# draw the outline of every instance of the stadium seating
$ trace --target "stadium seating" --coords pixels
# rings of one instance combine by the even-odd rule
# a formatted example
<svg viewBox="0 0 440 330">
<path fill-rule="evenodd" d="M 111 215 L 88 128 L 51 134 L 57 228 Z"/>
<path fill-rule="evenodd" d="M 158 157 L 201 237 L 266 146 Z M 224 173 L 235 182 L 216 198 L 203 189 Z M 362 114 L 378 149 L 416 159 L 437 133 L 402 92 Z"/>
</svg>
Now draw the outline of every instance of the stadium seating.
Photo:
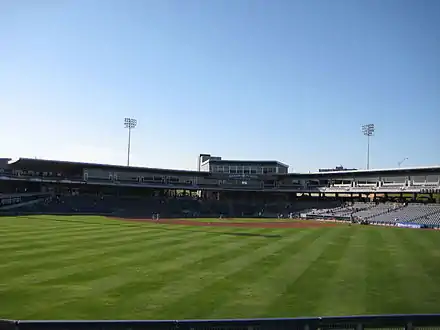
<svg viewBox="0 0 440 330">
<path fill-rule="evenodd" d="M 355 216 L 360 218 L 362 219 L 366 219 L 386 213 L 395 208 L 394 204 L 390 203 L 386 203 L 382 204 L 377 204 L 359 211 L 354 214 Z"/>
<path fill-rule="evenodd" d="M 87 214 L 101 214 L 125 217 L 149 218 L 153 213 L 158 213 L 163 217 L 217 217 L 221 215 L 228 217 L 279 217 L 298 216 L 302 214 L 309 218 L 346 220 L 367 222 L 373 224 L 387 224 L 394 225 L 398 223 L 419 224 L 425 226 L 440 227 L 440 204 L 429 204 L 369 203 L 358 202 L 350 204 L 344 204 L 337 200 L 299 199 L 295 202 L 289 201 L 273 201 L 255 200 L 251 201 L 230 199 L 221 200 L 213 199 L 202 199 L 197 197 L 183 196 L 170 197 L 158 196 L 143 197 L 137 196 L 123 196 L 88 194 L 83 195 L 64 195 L 42 198 L 36 203 L 21 206 L 7 211 L 20 212 L 70 214 L 80 213 Z"/>
<path fill-rule="evenodd" d="M 379 204 L 365 203 L 354 203 L 353 205 L 340 207 L 329 209 L 313 210 L 306 213 L 307 217 L 330 218 L 343 218 L 360 220 L 375 224 L 390 224 L 394 225 L 398 223 L 405 223 L 418 224 L 436 227 L 440 227 L 440 204 L 422 204 L 416 203 L 405 205 L 406 204 L 388 203 Z"/>
<path fill-rule="evenodd" d="M 440 212 L 440 208 L 436 205 L 412 204 L 406 205 L 408 206 L 403 205 L 394 209 L 389 210 L 389 212 L 382 214 L 372 216 L 368 218 L 369 221 L 376 222 L 392 222 L 396 223 L 399 222 L 408 223 L 412 223 L 420 219 L 425 219 L 430 216 Z M 428 223 L 433 225 L 436 223 Z"/>
</svg>

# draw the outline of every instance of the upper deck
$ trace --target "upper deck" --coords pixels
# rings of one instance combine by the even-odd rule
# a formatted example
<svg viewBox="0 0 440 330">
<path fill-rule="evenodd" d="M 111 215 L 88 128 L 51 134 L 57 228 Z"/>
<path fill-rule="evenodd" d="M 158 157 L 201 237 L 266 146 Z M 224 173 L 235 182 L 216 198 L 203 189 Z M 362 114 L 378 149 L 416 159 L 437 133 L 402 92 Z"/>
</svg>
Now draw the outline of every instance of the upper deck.
<svg viewBox="0 0 440 330">
<path fill-rule="evenodd" d="M 181 187 L 187 189 L 206 189 L 269 190 L 313 191 L 317 189 L 330 191 L 368 191 L 390 189 L 405 189 L 440 188 L 440 166 L 380 169 L 370 170 L 354 170 L 327 172 L 299 173 L 280 174 L 276 173 L 228 172 L 229 173 L 166 169 L 77 162 L 22 158 L 8 163 L 8 170 L 14 173 L 13 178 L 22 180 L 31 179 L 45 180 L 52 179 L 96 184 L 129 185 L 162 188 Z M 3 168 L 0 172 L 5 172 Z"/>
<path fill-rule="evenodd" d="M 130 172 L 140 172 L 146 174 L 171 175 L 179 175 L 205 177 L 213 175 L 205 171 L 187 170 L 180 170 L 157 168 L 118 165 L 68 161 L 24 158 L 20 158 L 16 161 L 12 161 L 8 158 L 1 158 L 9 161 L 7 167 L 12 169 L 23 170 L 53 172 L 60 171 L 81 173 L 85 169 L 97 169 Z M 272 177 L 275 175 L 278 179 L 285 178 L 318 179 L 343 178 L 372 177 L 385 176 L 431 175 L 440 175 L 440 166 L 425 166 L 423 167 L 389 168 L 385 169 L 356 170 L 338 171 L 316 172 L 300 173 L 302 172 L 293 173 L 279 174 L 267 173 L 267 176 Z M 216 177 L 221 174 L 227 177 L 231 174 L 236 177 L 240 173 L 216 173 Z M 231 162 L 227 160 L 214 160 L 215 163 L 226 162 Z M 253 173 L 243 173 L 246 174 L 255 174 Z M 262 164 L 264 162 L 256 162 Z M 264 172 L 262 176 L 266 176 Z"/>
</svg>

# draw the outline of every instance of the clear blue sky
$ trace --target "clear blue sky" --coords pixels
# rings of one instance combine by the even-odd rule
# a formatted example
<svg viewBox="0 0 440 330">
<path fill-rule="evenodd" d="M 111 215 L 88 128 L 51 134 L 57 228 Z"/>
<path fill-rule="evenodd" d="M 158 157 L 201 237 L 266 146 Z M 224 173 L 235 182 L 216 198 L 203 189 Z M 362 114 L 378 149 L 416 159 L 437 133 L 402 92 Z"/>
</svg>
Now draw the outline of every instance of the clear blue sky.
<svg viewBox="0 0 440 330">
<path fill-rule="evenodd" d="M 440 164 L 440 1 L 414 0 L 322 0 L 209 0 L 189 1 L 40 0 L 0 1 L 0 156 L 31 157 L 125 164 L 127 132 L 123 127 L 123 120 L 127 115 L 138 119 L 139 124 L 132 136 L 132 164 L 157 167 L 195 169 L 198 153 L 210 153 L 230 159 L 274 159 L 288 163 L 294 171 L 309 171 L 341 164 L 347 167 L 365 168 L 366 140 L 360 129 L 362 124 L 375 123 L 377 132 L 371 143 L 371 166 L 377 168 L 396 167 L 399 160 L 408 157 L 407 166 Z"/>
</svg>

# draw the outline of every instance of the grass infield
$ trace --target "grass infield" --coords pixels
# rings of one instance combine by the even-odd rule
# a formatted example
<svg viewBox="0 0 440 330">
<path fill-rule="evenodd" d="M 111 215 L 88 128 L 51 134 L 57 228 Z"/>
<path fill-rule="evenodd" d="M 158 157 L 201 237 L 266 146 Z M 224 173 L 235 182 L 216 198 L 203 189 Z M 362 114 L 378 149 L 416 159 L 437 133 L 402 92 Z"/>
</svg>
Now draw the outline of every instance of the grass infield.
<svg viewBox="0 0 440 330">
<path fill-rule="evenodd" d="M 0 318 L 23 319 L 158 319 L 288 317 L 328 315 L 390 314 L 399 313 L 440 313 L 440 231 L 435 231 L 365 226 L 339 226 L 324 228 L 249 228 L 182 226 L 141 222 L 126 222 L 100 217 L 62 216 L 0 217 Z"/>
</svg>

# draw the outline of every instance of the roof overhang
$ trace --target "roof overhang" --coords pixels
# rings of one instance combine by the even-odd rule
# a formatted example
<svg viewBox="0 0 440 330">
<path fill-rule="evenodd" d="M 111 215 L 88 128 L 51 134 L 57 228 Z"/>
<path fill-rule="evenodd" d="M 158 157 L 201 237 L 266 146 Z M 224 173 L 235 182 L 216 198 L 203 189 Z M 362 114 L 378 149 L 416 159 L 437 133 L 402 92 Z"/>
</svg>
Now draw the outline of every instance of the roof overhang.
<svg viewBox="0 0 440 330">
<path fill-rule="evenodd" d="M 229 160 L 223 159 L 219 160 L 215 159 L 209 159 L 202 163 L 221 163 L 226 164 L 224 163 L 235 164 L 253 164 L 258 165 L 258 164 L 262 165 L 266 164 L 268 165 L 272 165 L 281 166 L 287 168 L 290 166 L 288 165 L 278 161 L 272 160 Z"/>
<path fill-rule="evenodd" d="M 331 177 L 354 177 L 365 176 L 369 177 L 383 175 L 398 175 L 419 174 L 421 175 L 431 173 L 436 173 L 440 174 L 440 166 L 426 166 L 424 167 L 415 167 L 397 168 L 381 169 L 359 170 L 336 171 L 324 172 L 296 173 L 281 174 L 278 176 L 303 177 L 312 177 L 316 178 Z"/>
<path fill-rule="evenodd" d="M 178 174 L 197 175 L 208 175 L 208 172 L 204 172 L 185 170 L 162 169 L 158 168 L 138 167 L 118 165 L 104 164 L 81 162 L 77 162 L 54 160 L 35 159 L 29 158 L 21 158 L 16 161 L 10 164 L 11 167 L 23 168 L 27 168 L 32 169 L 32 168 L 48 166 L 52 167 L 56 167 L 61 170 L 64 168 L 74 169 L 93 168 L 99 168 L 111 170 L 129 171 L 148 172 L 162 173 L 178 175 Z"/>
<path fill-rule="evenodd" d="M 45 167 L 58 168 L 61 170 L 64 168 L 80 170 L 84 168 L 99 168 L 111 170 L 149 172 L 179 175 L 188 175 L 207 176 L 212 174 L 210 172 L 185 170 L 181 170 L 141 167 L 129 167 L 121 165 L 115 165 L 80 162 L 26 158 L 20 158 L 9 163 L 9 166 L 13 168 L 24 168 L 31 169 L 40 168 L 44 169 Z M 382 169 L 360 170 L 335 171 L 327 172 L 296 173 L 278 174 L 270 174 L 278 178 L 285 177 L 295 177 L 302 178 L 306 177 L 317 178 L 344 177 L 349 177 L 389 175 L 399 175 L 436 173 L 440 174 L 440 166 L 427 166 L 423 167 L 414 167 L 398 168 Z M 260 161 L 251 161 L 255 163 L 263 163 Z M 280 162 L 272 161 L 283 165 L 288 166 Z M 221 160 L 220 162 L 229 162 L 227 161 Z M 239 161 L 230 161 L 233 162 L 241 162 Z"/>
</svg>

